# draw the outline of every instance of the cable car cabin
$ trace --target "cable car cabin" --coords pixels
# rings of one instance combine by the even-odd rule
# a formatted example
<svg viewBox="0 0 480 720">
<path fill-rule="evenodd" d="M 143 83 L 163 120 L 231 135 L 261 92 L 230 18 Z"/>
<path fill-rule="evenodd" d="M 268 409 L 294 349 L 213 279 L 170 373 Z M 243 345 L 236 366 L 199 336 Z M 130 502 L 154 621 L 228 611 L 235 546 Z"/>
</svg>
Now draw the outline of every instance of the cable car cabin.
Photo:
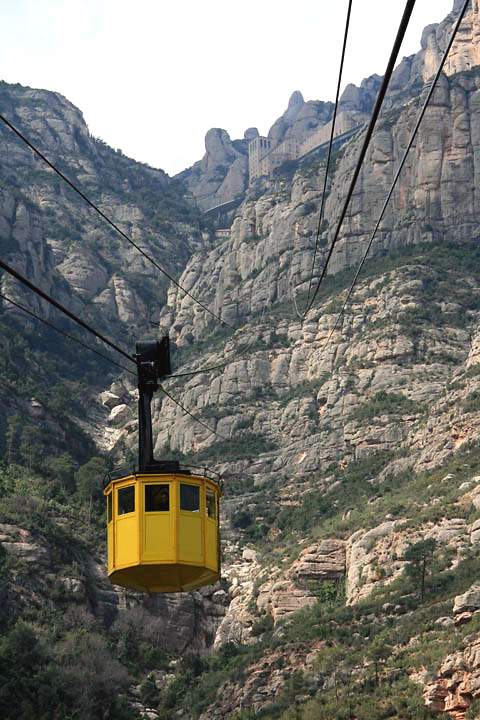
<svg viewBox="0 0 480 720">
<path fill-rule="evenodd" d="M 120 477 L 108 477 L 104 492 L 107 502 L 107 570 L 112 583 L 136 590 L 150 592 L 175 592 L 192 590 L 216 582 L 220 576 L 219 500 L 221 492 L 219 482 L 202 473 L 196 474 L 193 468 L 181 467 L 178 461 L 163 461 L 154 459 L 151 407 L 153 395 L 158 390 L 160 380 L 171 374 L 169 340 L 167 335 L 162 341 L 137 342 L 135 359 L 137 366 L 139 398 L 139 470 Z"/>
<path fill-rule="evenodd" d="M 186 591 L 217 582 L 220 576 L 219 499 L 221 493 L 219 485 L 215 480 L 182 468 L 176 463 L 163 463 L 172 466 L 170 471 L 137 473 L 109 480 L 104 492 L 107 502 L 107 546 L 108 574 L 112 583 L 144 592 L 169 592 Z"/>
</svg>

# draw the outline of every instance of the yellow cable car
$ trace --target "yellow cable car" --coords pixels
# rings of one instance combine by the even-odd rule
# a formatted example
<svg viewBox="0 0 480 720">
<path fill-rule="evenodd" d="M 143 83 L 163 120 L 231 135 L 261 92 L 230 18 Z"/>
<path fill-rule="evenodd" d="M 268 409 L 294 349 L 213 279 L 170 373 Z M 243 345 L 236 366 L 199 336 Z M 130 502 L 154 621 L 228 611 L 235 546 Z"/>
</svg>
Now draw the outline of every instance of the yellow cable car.
<svg viewBox="0 0 480 720">
<path fill-rule="evenodd" d="M 158 389 L 158 381 L 170 373 L 170 363 L 168 337 L 161 342 L 137 343 L 137 361 L 139 396 L 139 470 L 117 477 L 108 475 L 104 492 L 107 503 L 107 571 L 112 583 L 136 590 L 148 592 L 176 592 L 192 590 L 216 582 L 220 576 L 219 502 L 221 491 L 219 480 L 190 466 L 182 466 L 176 461 L 154 461 L 151 413 L 152 394 Z"/>
<path fill-rule="evenodd" d="M 219 539 L 219 519 L 218 508 L 220 493 L 219 483 L 212 479 L 177 466 L 163 472 L 134 474 L 110 480 L 105 490 L 107 501 L 108 574 L 112 583 L 141 591 L 152 592 L 169 592 L 186 591 L 216 582 L 220 578 Z"/>
</svg>

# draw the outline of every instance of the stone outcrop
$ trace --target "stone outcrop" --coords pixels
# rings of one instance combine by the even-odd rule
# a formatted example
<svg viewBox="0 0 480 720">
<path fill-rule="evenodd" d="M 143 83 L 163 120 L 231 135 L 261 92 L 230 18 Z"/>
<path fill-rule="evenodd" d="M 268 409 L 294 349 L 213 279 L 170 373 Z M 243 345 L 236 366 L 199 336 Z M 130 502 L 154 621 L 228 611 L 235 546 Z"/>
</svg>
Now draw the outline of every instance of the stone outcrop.
<svg viewBox="0 0 480 720">
<path fill-rule="evenodd" d="M 238 197 L 243 197 L 248 184 L 248 142 L 259 133 L 255 128 L 249 128 L 245 133 L 245 138 L 241 140 L 231 141 L 229 134 L 225 130 L 218 128 L 211 128 L 205 136 L 205 156 L 191 167 L 177 175 L 177 179 L 183 182 L 192 194 L 201 209 L 205 210 Z"/>
<path fill-rule="evenodd" d="M 470 547 L 471 529 L 463 518 L 445 518 L 436 524 L 431 523 L 413 530 L 408 527 L 408 520 L 386 520 L 369 531 L 359 530 L 351 535 L 347 542 L 346 579 L 346 595 L 348 604 L 354 604 L 367 597 L 379 584 L 386 585 L 400 576 L 404 571 L 406 564 L 404 557 L 408 547 L 421 540 L 434 539 L 441 548 L 448 547 L 452 554 L 452 567 L 456 565 Z M 462 612 L 468 605 L 463 606 L 462 597 L 458 597 L 459 609 L 453 612 Z M 474 598 L 474 591 L 471 595 L 467 594 L 469 598 Z"/>
<path fill-rule="evenodd" d="M 247 668 L 245 674 L 245 681 L 240 682 L 236 681 L 227 682 L 220 687 L 217 694 L 218 701 L 200 716 L 200 720 L 222 720 L 245 708 L 257 712 L 273 702 L 282 693 L 285 683 L 294 671 L 298 672 L 307 669 L 311 669 L 317 650 L 325 644 L 321 641 L 310 643 L 299 643 L 296 647 L 292 646 L 288 654 L 273 651 L 268 653 L 257 663 Z M 317 688 L 312 684 L 312 692 Z"/>
<path fill-rule="evenodd" d="M 454 720 L 465 720 L 467 712 L 473 700 L 480 698 L 480 636 L 474 634 L 465 649 L 448 656 L 441 665 L 437 677 L 426 686 L 424 697 L 426 706 L 437 713 L 445 712 Z"/>
<path fill-rule="evenodd" d="M 308 547 L 302 551 L 298 559 L 293 563 L 288 572 L 288 576 L 300 585 L 331 580 L 338 580 L 344 577 L 346 560 L 345 555 L 345 545 L 344 541 L 336 539 L 325 539 Z"/>
<path fill-rule="evenodd" d="M 470 611 L 475 611 L 480 610 L 480 586 L 474 584 L 468 591 L 461 595 L 455 597 L 453 609 L 454 614 L 458 614 Z"/>
<path fill-rule="evenodd" d="M 255 552 L 245 548 L 241 555 L 236 547 L 228 547 L 228 554 L 233 557 L 224 570 L 223 575 L 228 584 L 228 591 L 225 595 L 227 610 L 219 625 L 216 633 L 214 646 L 217 648 L 229 642 L 237 643 L 248 643 L 252 641 L 251 631 L 255 618 L 252 606 L 254 600 L 255 584 L 262 571 Z"/>
<path fill-rule="evenodd" d="M 294 613 L 304 608 L 313 606 L 316 602 L 316 597 L 314 592 L 304 587 L 299 587 L 292 580 L 286 579 L 271 580 L 260 586 L 257 602 L 257 607 L 260 611 L 267 612 L 272 616 L 274 623 L 285 619 Z"/>
<path fill-rule="evenodd" d="M 268 136 L 275 145 L 286 139 L 294 139 L 301 143 L 320 126 L 326 124 L 331 118 L 333 111 L 333 104 L 328 102 L 323 102 L 313 101 L 305 102 L 301 91 L 294 91 L 290 97 L 286 111 L 275 122 L 269 130 Z"/>
</svg>

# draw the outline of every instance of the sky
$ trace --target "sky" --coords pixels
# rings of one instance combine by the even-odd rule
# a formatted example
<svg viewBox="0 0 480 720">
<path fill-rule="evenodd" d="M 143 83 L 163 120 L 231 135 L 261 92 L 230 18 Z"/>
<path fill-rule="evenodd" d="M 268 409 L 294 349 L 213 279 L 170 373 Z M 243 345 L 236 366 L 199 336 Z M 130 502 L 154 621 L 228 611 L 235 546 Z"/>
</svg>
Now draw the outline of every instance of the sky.
<svg viewBox="0 0 480 720">
<path fill-rule="evenodd" d="M 0 0 L 0 80 L 60 92 L 82 110 L 91 133 L 131 157 L 174 174 L 203 157 L 205 132 L 212 127 L 226 128 L 232 139 L 242 137 L 247 127 L 256 126 L 263 135 L 285 109 L 292 91 L 300 90 L 306 100 L 334 100 L 347 0 L 139 0 Z M 343 84 L 356 83 L 374 73 L 383 74 L 406 0 L 354 0 Z M 418 0 L 400 57 L 419 51 L 422 29 L 428 24 L 442 20 L 452 8 L 454 0 Z"/>
</svg>

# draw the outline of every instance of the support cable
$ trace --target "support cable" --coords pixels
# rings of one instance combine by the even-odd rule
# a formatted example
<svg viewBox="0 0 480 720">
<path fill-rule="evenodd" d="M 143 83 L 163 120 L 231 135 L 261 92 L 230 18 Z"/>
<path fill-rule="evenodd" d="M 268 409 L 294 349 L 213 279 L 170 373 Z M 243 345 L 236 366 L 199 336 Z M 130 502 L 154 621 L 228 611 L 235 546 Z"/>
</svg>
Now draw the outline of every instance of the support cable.
<svg viewBox="0 0 480 720">
<path fill-rule="evenodd" d="M 347 194 L 329 250 L 312 298 L 311 298 L 304 313 L 307 314 L 312 307 L 324 278 L 341 230 L 353 192 L 361 170 L 386 93 L 398 56 L 415 4 L 416 0 L 407 0 L 391 53 L 368 127 Z"/>
<path fill-rule="evenodd" d="M 2 269 L 17 280 L 68 317 L 111 348 L 122 355 L 131 362 L 135 363 L 134 358 L 102 334 L 98 332 L 91 326 L 69 310 L 38 287 L 12 267 L 0 259 L 0 269 Z"/>
<path fill-rule="evenodd" d="M 194 376 L 225 368 L 233 360 L 239 360 L 247 354 L 251 347 L 258 338 L 258 334 L 252 336 L 250 340 L 237 357 L 237 350 L 234 350 L 230 356 L 222 362 L 213 366 L 209 366 L 205 368 L 201 368 L 197 370 L 181 372 L 169 375 L 167 379 Z M 269 302 L 268 294 L 257 323 L 260 327 L 264 319 Z M 267 281 L 266 287 L 268 291 L 269 285 Z"/>
<path fill-rule="evenodd" d="M 166 270 L 161 266 L 146 252 L 109 217 L 93 202 L 62 172 L 1 113 L 0 114 L 0 119 L 8 127 L 68 185 L 95 211 L 119 234 L 159 271 L 179 289 L 192 299 L 198 305 L 224 326 L 234 330 L 235 328 L 225 321 L 194 296 L 187 290 Z"/>
<path fill-rule="evenodd" d="M 315 240 L 315 245 L 307 299 L 306 308 L 303 312 L 299 312 L 296 301 L 294 294 L 294 304 L 297 315 L 303 323 L 309 308 L 309 304 L 318 249 L 319 237 L 324 214 L 325 200 L 332 152 L 338 108 L 343 71 L 350 21 L 352 5 L 353 0 L 348 0 L 347 14 L 346 19 L 340 65 L 337 84 L 334 111 L 332 121 L 328 150 L 319 217 Z"/>
<path fill-rule="evenodd" d="M 136 375 L 136 373 L 116 362 L 102 353 L 88 345 L 76 337 L 69 334 L 22 305 L 13 300 L 0 292 L 0 298 L 4 299 L 17 308 L 69 339 L 101 357 L 101 358 L 132 375 Z M 185 407 L 170 393 L 161 386 L 160 387 L 163 393 L 186 414 L 213 434 L 225 441 L 227 439 L 211 428 Z"/>
<path fill-rule="evenodd" d="M 253 336 L 237 357 L 236 350 L 233 351 L 232 355 L 222 362 L 216 365 L 192 371 L 188 371 L 169 375 L 166 379 L 193 376 L 210 372 L 224 368 L 234 360 L 239 360 L 247 354 L 250 348 L 258 338 L 258 336 Z M 266 307 L 264 307 L 259 322 L 261 325 L 265 313 Z"/>
<path fill-rule="evenodd" d="M 373 231 L 349 289 L 345 300 L 338 314 L 333 327 L 322 349 L 322 351 L 328 344 L 339 323 L 341 318 L 352 295 L 360 274 L 371 248 L 384 215 L 389 202 L 392 196 L 398 180 L 407 159 L 408 154 L 412 147 L 418 131 L 443 70 L 444 66 L 453 44 L 468 6 L 470 0 L 465 0 L 443 56 L 431 85 L 424 103 L 418 117 L 407 146 L 396 172 Z"/>
<path fill-rule="evenodd" d="M 104 359 L 104 360 L 130 374 L 135 375 L 135 372 L 134 372 L 122 364 L 118 363 L 96 349 L 88 345 L 78 338 L 68 333 L 52 323 L 38 315 L 29 309 L 13 300 L 2 293 L 0 293 L 0 298 L 1 298 L 30 316 L 67 338 Z"/>
<path fill-rule="evenodd" d="M 215 430 L 214 430 L 201 420 L 194 414 L 190 411 L 171 395 L 172 394 L 168 391 L 160 384 L 159 386 L 161 391 L 176 405 L 186 414 L 209 431 L 210 433 L 215 435 L 225 442 L 228 439 L 221 435 Z"/>
</svg>

